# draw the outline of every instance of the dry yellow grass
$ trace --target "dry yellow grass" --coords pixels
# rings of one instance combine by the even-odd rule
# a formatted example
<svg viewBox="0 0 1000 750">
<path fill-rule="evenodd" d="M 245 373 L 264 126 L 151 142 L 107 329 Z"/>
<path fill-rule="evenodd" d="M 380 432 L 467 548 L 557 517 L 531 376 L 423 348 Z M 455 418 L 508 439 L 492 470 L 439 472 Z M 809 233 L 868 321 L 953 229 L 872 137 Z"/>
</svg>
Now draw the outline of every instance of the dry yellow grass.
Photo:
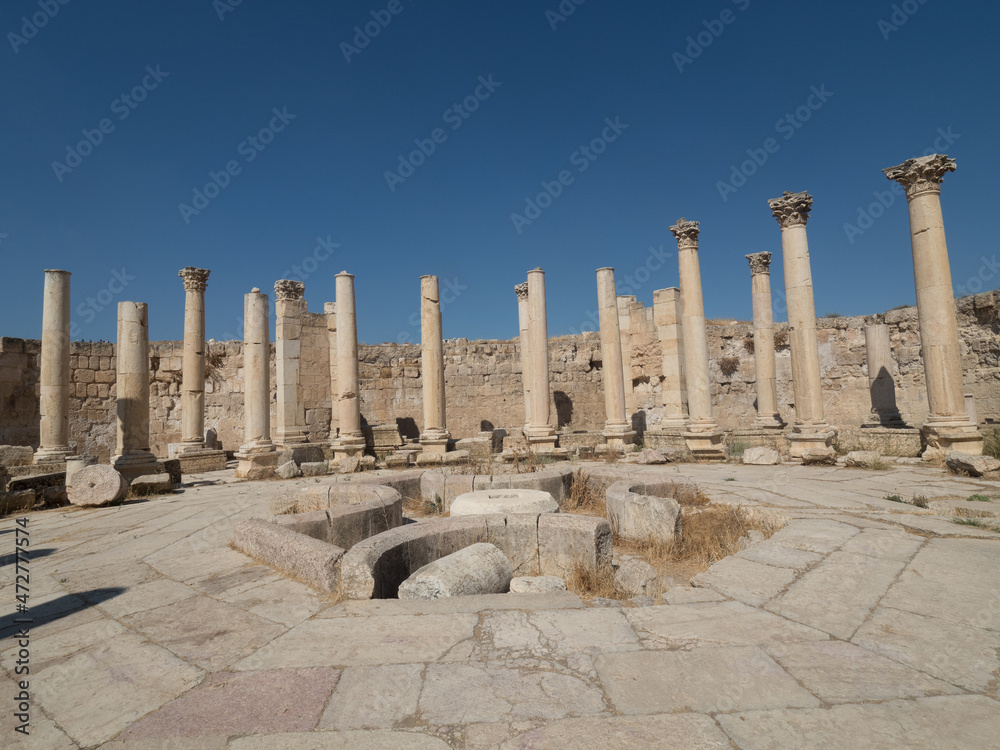
<svg viewBox="0 0 1000 750">
<path fill-rule="evenodd" d="M 569 496 L 563 502 L 561 508 L 563 512 L 604 517 L 607 513 L 604 493 L 589 479 L 578 474 L 574 474 L 571 481 Z"/>
</svg>

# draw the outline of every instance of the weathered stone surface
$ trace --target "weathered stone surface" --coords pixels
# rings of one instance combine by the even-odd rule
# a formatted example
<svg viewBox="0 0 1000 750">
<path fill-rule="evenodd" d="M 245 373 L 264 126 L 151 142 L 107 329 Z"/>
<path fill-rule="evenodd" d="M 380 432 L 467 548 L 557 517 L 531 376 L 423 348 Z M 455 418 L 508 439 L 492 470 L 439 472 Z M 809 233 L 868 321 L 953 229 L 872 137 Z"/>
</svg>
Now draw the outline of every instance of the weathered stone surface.
<svg viewBox="0 0 1000 750">
<path fill-rule="evenodd" d="M 455 596 L 503 593 L 507 591 L 512 577 L 511 566 L 505 555 L 496 546 L 486 543 L 478 543 L 441 558 L 419 569 L 399 586 L 398 595 L 400 599 L 434 599 Z"/>
<path fill-rule="evenodd" d="M 729 557 L 720 561 L 692 579 L 692 584 L 701 587 L 708 587 L 747 604 L 759 606 L 775 596 L 796 578 L 795 570 L 774 567 L 735 557 Z"/>
<path fill-rule="evenodd" d="M 659 596 L 661 586 L 658 573 L 653 566 L 639 559 L 629 559 L 622 564 L 614 574 L 614 587 L 616 591 L 629 597 L 638 596 Z"/>
<path fill-rule="evenodd" d="M 598 655 L 595 663 L 603 685 L 615 709 L 624 714 L 675 713 L 686 711 L 709 713 L 784 707 L 816 707 L 820 701 L 803 689 L 762 650 L 755 647 L 698 648 L 692 651 L 638 651 Z"/>
<path fill-rule="evenodd" d="M 946 462 L 947 466 L 957 473 L 966 474 L 973 477 L 980 477 L 988 473 L 1000 471 L 1000 460 L 990 456 L 980 455 L 973 455 L 957 452 L 953 452 L 947 455 Z"/>
<path fill-rule="evenodd" d="M 803 450 L 801 456 L 803 465 L 827 465 L 831 466 L 836 465 L 837 459 L 837 454 L 831 450 Z"/>
<path fill-rule="evenodd" d="M 870 469 L 877 465 L 881 460 L 881 455 L 876 451 L 850 451 L 844 458 L 845 465 L 849 467 Z"/>
<path fill-rule="evenodd" d="M 658 465 L 668 463 L 668 458 L 661 451 L 653 449 L 645 449 L 636 454 L 636 463 L 643 465 Z"/>
<path fill-rule="evenodd" d="M 765 446 L 747 447 L 742 456 L 742 463 L 745 465 L 776 465 L 780 463 L 780 455 L 777 450 Z"/>
<path fill-rule="evenodd" d="M 306 477 L 323 476 L 329 474 L 329 463 L 325 461 L 318 462 L 305 462 L 301 464 L 300 468 L 302 475 Z"/>
<path fill-rule="evenodd" d="M 13 492 L 4 492 L 0 493 L 0 516 L 3 516 L 23 511 L 29 510 L 34 506 L 36 498 L 36 494 L 34 490 L 22 490 Z"/>
<path fill-rule="evenodd" d="M 233 533 L 233 546 L 258 561 L 294 576 L 320 591 L 335 592 L 339 590 L 341 561 L 345 553 L 344 549 L 297 532 L 278 524 L 256 519 L 236 523 Z"/>
<path fill-rule="evenodd" d="M 0 466 L 26 466 L 33 464 L 34 452 L 31 446 L 0 445 Z"/>
<path fill-rule="evenodd" d="M 672 605 L 693 603 L 725 601 L 724 596 L 710 589 L 685 586 L 674 586 L 663 594 L 663 600 Z"/>
<path fill-rule="evenodd" d="M 470 455 L 469 451 L 465 450 L 455 450 L 444 454 L 442 457 L 442 461 L 443 465 L 459 465 L 468 463 Z"/>
<path fill-rule="evenodd" d="M 124 477 L 112 467 L 107 465 L 94 465 L 85 468 L 75 474 L 72 482 L 67 488 L 68 498 L 72 504 L 85 507 L 93 507 L 106 505 L 123 500 L 128 490 L 128 485 Z"/>
<path fill-rule="evenodd" d="M 566 591 L 567 589 L 565 581 L 559 577 L 551 576 L 523 576 L 512 578 L 510 584 L 510 592 L 513 594 L 528 594 L 545 593 L 555 591 Z"/>
<path fill-rule="evenodd" d="M 273 522 L 291 530 L 347 550 L 359 542 L 402 525 L 402 499 L 398 492 L 388 487 L 361 485 L 330 492 L 326 502 L 351 500 L 346 504 L 338 504 L 311 512 L 276 515 Z M 313 498 L 316 505 L 323 506 L 323 495 Z M 296 504 L 306 505 L 306 501 L 299 499 Z"/>
<path fill-rule="evenodd" d="M 596 570 L 610 567 L 612 554 L 613 540 L 610 526 L 604 519 L 566 514 L 543 514 L 538 517 L 538 557 L 540 574 L 556 576 L 565 579 L 573 573 L 577 565 Z"/>
<path fill-rule="evenodd" d="M 773 539 L 750 545 L 747 549 L 737 552 L 735 557 L 775 567 L 792 569 L 798 571 L 803 571 L 823 559 L 822 555 L 815 553 L 784 546 L 773 541 Z"/>
<path fill-rule="evenodd" d="M 559 506 L 550 493 L 536 490 L 511 489 L 507 490 L 484 490 L 465 493 L 454 498 L 450 505 L 450 516 L 494 514 L 535 514 L 559 512 Z"/>
<path fill-rule="evenodd" d="M 917 699 L 913 701 L 892 701 L 880 704 L 845 705 L 824 709 L 762 711 L 718 716 L 718 721 L 743 749 L 750 750 L 823 750 L 862 746 L 869 750 L 935 750 L 958 746 L 972 750 L 987 750 L 996 746 L 996 737 L 1000 735 L 1000 717 L 995 702 L 981 696 L 946 696 Z"/>
<path fill-rule="evenodd" d="M 679 528 L 680 522 L 680 507 L 676 500 L 669 497 L 660 497 L 657 493 L 666 493 L 674 487 L 672 482 L 647 483 L 625 480 L 613 484 L 607 489 L 606 496 L 608 520 L 616 533 L 626 539 L 640 541 L 651 539 L 665 540 L 673 539 Z"/>
<path fill-rule="evenodd" d="M 174 485 L 169 475 L 165 473 L 161 474 L 145 475 L 137 477 L 132 481 L 129 487 L 132 495 L 137 496 L 163 494 L 167 494 L 173 491 Z"/>
<path fill-rule="evenodd" d="M 771 542 L 783 546 L 824 555 L 832 552 L 840 547 L 859 532 L 857 528 L 837 521 L 797 519 L 792 521 L 769 538 Z"/>
<path fill-rule="evenodd" d="M 405 731 L 356 730 L 352 731 L 332 732 L 294 733 L 274 735 L 257 735 L 233 740 L 228 746 L 236 750 L 390 750 L 449 750 L 449 745 L 442 740 L 428 735 Z"/>
<path fill-rule="evenodd" d="M 422 684 L 423 664 L 401 664 L 382 666 L 357 666 L 345 670 L 319 724 L 319 729 L 347 730 L 358 729 L 390 729 L 415 714 Z"/>
<path fill-rule="evenodd" d="M 638 748 L 645 750 L 730 750 L 729 741 L 709 717 L 693 714 L 659 715 L 637 717 L 612 717 L 569 719 L 548 724 L 515 737 L 500 745 L 501 750 L 634 750 Z"/>
<path fill-rule="evenodd" d="M 275 473 L 279 478 L 286 479 L 291 479 L 299 477 L 303 475 L 297 464 L 293 460 L 289 460 L 276 468 Z"/>
</svg>

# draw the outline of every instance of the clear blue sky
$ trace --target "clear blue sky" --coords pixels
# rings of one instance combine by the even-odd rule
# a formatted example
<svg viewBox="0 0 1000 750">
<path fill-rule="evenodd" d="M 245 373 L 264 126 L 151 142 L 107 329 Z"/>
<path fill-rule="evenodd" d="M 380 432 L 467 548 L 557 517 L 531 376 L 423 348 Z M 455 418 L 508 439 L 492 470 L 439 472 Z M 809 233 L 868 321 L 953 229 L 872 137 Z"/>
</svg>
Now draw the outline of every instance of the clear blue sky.
<svg viewBox="0 0 1000 750">
<path fill-rule="evenodd" d="M 750 318 L 750 282 L 745 253 L 775 251 L 774 289 L 781 289 L 780 232 L 765 203 L 785 190 L 808 190 L 816 197 L 809 232 L 818 313 L 866 314 L 915 301 L 907 213 L 900 196 L 859 235 L 844 229 L 891 185 L 879 170 L 937 148 L 958 160 L 958 171 L 946 177 L 942 198 L 955 284 L 975 290 L 1000 286 L 993 259 L 1000 169 L 997 4 L 941 1 L 821 3 L 747 0 L 677 3 L 595 0 L 568 2 L 512 2 L 359 1 L 268 3 L 257 0 L 166 0 L 110 4 L 67 0 L 5 0 L 0 20 L 3 144 L 0 154 L 0 247 L 5 283 L 0 302 L 0 336 L 40 336 L 43 268 L 72 270 L 74 338 L 114 340 L 117 300 L 147 301 L 153 340 L 182 338 L 184 293 L 176 271 L 187 264 L 212 269 L 207 299 L 208 337 L 239 337 L 243 294 L 257 285 L 273 298 L 273 283 L 299 267 L 312 312 L 333 298 L 334 275 L 345 268 L 356 275 L 360 338 L 366 343 L 418 339 L 419 275 L 438 274 L 445 290 L 445 337 L 508 338 L 517 334 L 515 286 L 533 266 L 546 268 L 550 336 L 593 327 L 597 267 L 616 266 L 620 291 L 631 274 L 639 299 L 650 305 L 654 289 L 677 285 L 676 244 L 667 227 L 681 216 L 701 222 L 701 258 L 707 316 Z M 562 193 L 529 225 L 511 218 L 544 189 Z M 733 192 L 719 187 L 750 154 L 764 163 Z M 411 172 L 399 162 L 419 146 L 434 152 Z M 194 199 L 213 174 L 225 186 L 206 203 Z M 354 39 L 367 22 L 377 37 Z"/>
</svg>

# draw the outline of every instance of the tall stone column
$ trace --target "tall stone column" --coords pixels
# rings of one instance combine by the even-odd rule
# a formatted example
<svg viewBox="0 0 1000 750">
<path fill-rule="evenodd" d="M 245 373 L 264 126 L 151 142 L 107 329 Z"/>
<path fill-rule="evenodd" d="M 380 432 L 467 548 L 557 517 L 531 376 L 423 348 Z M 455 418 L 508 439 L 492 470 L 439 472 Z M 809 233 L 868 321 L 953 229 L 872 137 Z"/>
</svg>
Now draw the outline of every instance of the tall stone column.
<svg viewBox="0 0 1000 750">
<path fill-rule="evenodd" d="M 420 441 L 424 452 L 441 453 L 447 452 L 450 435 L 446 427 L 446 402 L 444 372 L 442 317 L 441 313 L 438 277 L 431 275 L 421 276 L 421 369 L 424 423 Z"/>
<path fill-rule="evenodd" d="M 337 352 L 337 384 L 336 405 L 339 415 L 339 435 L 333 443 L 334 454 L 337 459 L 358 456 L 364 452 L 365 441 L 361 428 L 359 386 L 359 372 L 354 277 L 343 270 L 336 278 Z"/>
<path fill-rule="evenodd" d="M 636 308 L 642 308 L 635 295 L 624 295 L 617 297 L 616 303 L 621 343 L 623 380 L 625 395 L 625 403 L 626 419 L 638 412 L 638 405 L 633 383 L 632 354 L 636 342 L 634 341 L 636 332 L 633 328 L 632 311 Z"/>
<path fill-rule="evenodd" d="M 131 302 L 120 302 L 118 306 L 116 357 L 116 390 L 117 434 L 116 451 L 112 459 L 113 466 L 130 481 L 137 476 L 158 473 L 159 469 L 155 458 L 150 451 L 149 386 L 149 353 L 147 304 Z"/>
<path fill-rule="evenodd" d="M 554 450 L 557 439 L 556 433 L 550 422 L 550 393 L 546 305 L 544 272 L 540 267 L 528 272 L 529 349 L 531 361 L 532 394 L 531 421 L 526 428 L 526 436 L 530 447 L 542 452 Z"/>
<path fill-rule="evenodd" d="M 605 399 L 606 419 L 603 435 L 608 446 L 622 449 L 634 440 L 635 432 L 631 430 L 626 411 L 622 348 L 618 305 L 613 268 L 607 267 L 596 270 L 600 335 L 602 358 L 602 376 Z"/>
<path fill-rule="evenodd" d="M 967 414 L 964 401 L 963 378 L 957 317 L 940 198 L 941 184 L 946 173 L 956 169 L 955 161 L 944 155 L 937 154 L 905 161 L 900 165 L 883 170 L 888 179 L 896 181 L 905 188 L 908 202 L 917 305 L 930 416 L 922 429 L 927 445 L 923 455 L 928 458 L 940 457 L 952 451 L 981 455 L 983 447 L 982 435 Z"/>
<path fill-rule="evenodd" d="M 527 427 L 531 424 L 532 386 L 529 326 L 528 291 L 528 283 L 524 282 L 515 286 L 518 303 L 519 329 L 519 339 L 521 362 L 523 393 L 525 409 L 525 424 L 523 431 L 527 435 Z"/>
<path fill-rule="evenodd" d="M 903 421 L 898 409 L 896 400 L 889 327 L 883 323 L 874 323 L 865 326 L 866 356 L 870 387 L 871 409 L 869 420 L 870 424 L 890 427 L 903 427 Z"/>
<path fill-rule="evenodd" d="M 663 406 L 663 417 L 660 424 L 660 431 L 680 432 L 686 428 L 687 420 L 683 359 L 683 347 L 682 318 L 679 288 L 675 287 L 654 291 L 654 321 L 661 348 L 662 360 L 662 369 L 661 398 Z"/>
<path fill-rule="evenodd" d="M 771 252 L 762 252 L 744 256 L 748 259 L 751 270 L 752 288 L 753 334 L 757 397 L 757 415 L 755 426 L 762 429 L 781 429 L 783 425 L 778 410 L 774 334 L 770 274 Z"/>
<path fill-rule="evenodd" d="M 688 431 L 684 436 L 690 450 L 697 458 L 714 459 L 724 459 L 725 453 L 722 443 L 723 435 L 714 419 L 711 398 L 707 336 L 698 252 L 699 223 L 682 218 L 670 229 L 678 241 L 678 254 L 684 348 L 685 376 L 689 416 Z"/>
<path fill-rule="evenodd" d="M 821 375 L 813 289 L 806 226 L 813 199 L 807 192 L 795 193 L 785 192 L 781 198 L 770 200 L 769 206 L 781 229 L 783 264 L 790 344 L 792 352 L 793 386 L 795 399 L 796 419 L 789 437 L 791 458 L 801 458 L 804 450 L 833 455 L 831 444 L 836 433 L 825 420 L 823 407 Z"/>
<path fill-rule="evenodd" d="M 244 364 L 244 415 L 245 429 L 244 442 L 236 456 L 239 462 L 236 473 L 238 477 L 257 479 L 272 475 L 280 457 L 271 438 L 270 423 L 270 350 L 268 297 L 257 288 L 253 288 L 245 297 L 244 338 L 243 356 Z"/>
<path fill-rule="evenodd" d="M 40 445 L 34 456 L 34 464 L 62 463 L 73 451 L 69 444 L 70 334 L 70 272 L 61 270 L 45 270 L 42 335 L 40 365 Z"/>
<path fill-rule="evenodd" d="M 291 449 L 308 443 L 308 433 L 305 421 L 305 414 L 301 396 L 300 369 L 302 322 L 303 316 L 307 311 L 307 303 L 304 299 L 304 282 L 290 280 L 280 280 L 275 283 L 276 333 L 275 351 L 276 369 L 276 414 L 275 443 L 283 448 Z"/>
</svg>

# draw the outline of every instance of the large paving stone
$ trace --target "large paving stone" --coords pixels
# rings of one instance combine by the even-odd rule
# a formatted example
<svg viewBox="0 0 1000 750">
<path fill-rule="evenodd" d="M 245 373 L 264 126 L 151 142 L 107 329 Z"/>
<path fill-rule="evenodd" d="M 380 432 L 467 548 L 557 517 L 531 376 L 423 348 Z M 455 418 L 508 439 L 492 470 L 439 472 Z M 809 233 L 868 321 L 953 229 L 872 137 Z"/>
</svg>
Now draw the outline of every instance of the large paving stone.
<svg viewBox="0 0 1000 750">
<path fill-rule="evenodd" d="M 1000 732 L 1000 713 L 995 702 L 981 696 L 947 696 L 873 704 L 836 706 L 828 709 L 761 711 L 720 716 L 716 719 L 742 750 L 830 750 L 834 748 L 862 748 L 868 750 L 937 750 L 944 748 L 961 748 L 965 750 L 995 750 Z"/>
<path fill-rule="evenodd" d="M 710 713 L 782 707 L 815 707 L 820 701 L 803 689 L 762 650 L 755 647 L 726 647 L 722 648 L 700 648 L 690 651 L 641 651 L 600 655 L 596 660 L 596 666 L 602 683 L 615 709 L 624 714 L 637 714 L 691 711 Z"/>
<path fill-rule="evenodd" d="M 128 589 L 119 595 L 100 602 L 98 606 L 112 617 L 119 618 L 142 611 L 178 602 L 197 595 L 197 591 L 186 585 L 167 579 L 160 578 Z"/>
<path fill-rule="evenodd" d="M 851 539 L 843 546 L 842 551 L 907 562 L 914 556 L 925 540 L 920 537 L 900 531 L 865 530 Z"/>
<path fill-rule="evenodd" d="M 122 618 L 122 622 L 189 662 L 209 670 L 225 668 L 256 650 L 283 632 L 284 628 L 272 622 L 227 603 L 202 596 L 198 596 L 151 610 L 147 610 Z"/>
<path fill-rule="evenodd" d="M 352 618 L 314 619 L 301 624 L 235 666 L 242 670 L 321 666 L 343 666 L 427 662 L 437 660 L 458 643 L 473 636 L 478 617 L 471 614 L 447 615 L 409 615 L 368 618 L 361 624 Z"/>
<path fill-rule="evenodd" d="M 714 564 L 706 571 L 694 577 L 691 582 L 698 587 L 706 587 L 748 604 L 756 606 L 766 602 L 778 594 L 796 578 L 797 573 L 793 569 L 774 567 L 735 557 L 728 557 Z"/>
<path fill-rule="evenodd" d="M 663 594 L 664 601 L 671 605 L 682 604 L 725 601 L 724 596 L 710 589 L 692 587 L 679 585 L 671 588 Z"/>
<path fill-rule="evenodd" d="M 804 571 L 823 559 L 822 555 L 815 553 L 784 546 L 770 540 L 765 540 L 737 553 L 735 557 L 775 567 L 788 568 L 798 571 Z"/>
<path fill-rule="evenodd" d="M 200 685 L 169 704 L 132 725 L 119 739 L 130 740 L 153 738 L 185 738 L 203 736 L 258 734 L 307 731 L 314 727 L 340 676 L 340 670 L 325 668 L 306 668 L 251 672 L 221 672 L 211 675 Z"/>
<path fill-rule="evenodd" d="M 731 746 L 727 738 L 709 717 L 696 714 L 680 714 L 637 717 L 618 717 L 571 719 L 554 722 L 522 734 L 503 743 L 499 750 L 636 750 L 640 748 L 644 750 L 730 750 Z"/>
<path fill-rule="evenodd" d="M 585 606 L 576 594 L 564 591 L 539 594 L 508 594 L 456 597 L 434 600 L 348 600 L 317 614 L 317 618 L 349 617 L 376 617 L 401 615 L 471 613 L 508 610 L 581 609 Z"/>
<path fill-rule="evenodd" d="M 837 641 L 807 643 L 777 643 L 766 650 L 795 678 L 809 690 L 827 703 L 841 703 L 883 700 L 960 693 L 958 688 L 867 650 L 848 643 Z"/>
<path fill-rule="evenodd" d="M 828 640 L 828 634 L 740 603 L 730 602 L 661 606 L 624 610 L 625 615 L 647 648 L 661 648 L 686 647 L 694 645 L 767 645 L 798 641 Z"/>
<path fill-rule="evenodd" d="M 344 671 L 319 724 L 319 729 L 349 730 L 356 729 L 390 729 L 416 713 L 421 687 L 424 664 L 403 664 L 399 665 L 351 667 Z"/>
<path fill-rule="evenodd" d="M 798 519 L 791 522 L 772 536 L 770 541 L 784 546 L 825 555 L 834 551 L 840 547 L 859 532 L 858 528 L 846 524 L 827 520 L 810 520 Z"/>
<path fill-rule="evenodd" d="M 465 664 L 432 664 L 427 669 L 419 706 L 423 719 L 433 725 L 462 725 L 473 722 L 520 721 L 538 719 L 548 720 L 605 713 L 606 709 L 601 691 L 576 677 L 548 672 L 487 667 Z"/>
<path fill-rule="evenodd" d="M 870 620 L 861 627 L 852 640 L 856 644 L 951 683 L 975 692 L 984 692 L 993 683 L 996 670 L 1000 667 L 1000 634 L 941 619 L 919 615 L 888 608 L 879 608 Z"/>
<path fill-rule="evenodd" d="M 228 746 L 233 750 L 450 750 L 449 745 L 442 740 L 423 734 L 412 732 L 373 731 L 364 731 L 292 733 L 276 735 L 260 735 L 232 740 Z"/>
<path fill-rule="evenodd" d="M 807 573 L 790 587 L 781 597 L 769 603 L 766 608 L 790 619 L 809 625 L 847 640 L 865 620 L 904 566 L 903 562 L 838 551 L 831 555 L 815 569 Z"/>
</svg>

